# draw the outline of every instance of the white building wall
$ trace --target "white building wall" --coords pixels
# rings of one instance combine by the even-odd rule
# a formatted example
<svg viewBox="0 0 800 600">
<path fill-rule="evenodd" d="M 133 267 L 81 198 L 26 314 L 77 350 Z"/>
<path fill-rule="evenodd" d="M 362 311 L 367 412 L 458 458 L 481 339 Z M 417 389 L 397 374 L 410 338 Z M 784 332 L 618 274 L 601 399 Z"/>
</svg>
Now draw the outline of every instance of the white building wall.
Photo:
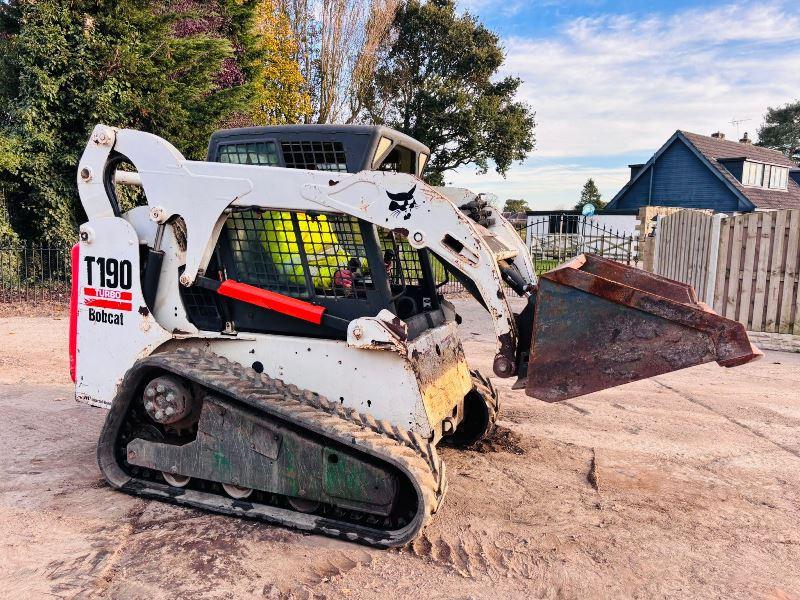
<svg viewBox="0 0 800 600">
<path fill-rule="evenodd" d="M 597 214 L 587 219 L 587 220 L 600 226 L 625 235 L 637 235 L 638 221 L 636 215 L 617 215 L 611 214 L 607 215 L 601 214 Z"/>
</svg>

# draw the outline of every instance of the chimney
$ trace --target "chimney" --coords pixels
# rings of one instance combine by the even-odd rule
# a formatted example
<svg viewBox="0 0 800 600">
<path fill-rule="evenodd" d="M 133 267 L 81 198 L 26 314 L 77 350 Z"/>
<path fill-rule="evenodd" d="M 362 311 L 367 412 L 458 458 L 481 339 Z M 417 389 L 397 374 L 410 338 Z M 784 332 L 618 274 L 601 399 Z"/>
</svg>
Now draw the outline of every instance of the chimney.
<svg viewBox="0 0 800 600">
<path fill-rule="evenodd" d="M 750 138 L 749 137 L 747 132 L 745 132 L 743 136 L 739 141 L 740 143 L 745 144 L 751 144 L 752 142 Z"/>
<path fill-rule="evenodd" d="M 716 132 L 711 134 L 711 137 L 714 138 L 721 139 L 725 139 L 725 134 L 719 131 Z"/>
</svg>

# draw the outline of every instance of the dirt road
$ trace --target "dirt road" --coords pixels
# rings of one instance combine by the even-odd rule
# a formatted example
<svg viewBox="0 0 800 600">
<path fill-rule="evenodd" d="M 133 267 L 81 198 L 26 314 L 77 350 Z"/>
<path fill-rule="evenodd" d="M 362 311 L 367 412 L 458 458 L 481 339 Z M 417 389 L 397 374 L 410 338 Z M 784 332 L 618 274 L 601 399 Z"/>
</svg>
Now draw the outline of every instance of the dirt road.
<svg viewBox="0 0 800 600">
<path fill-rule="evenodd" d="M 0 317 L 0 598 L 383 598 L 721 598 L 800 599 L 800 355 L 769 352 L 761 362 L 730 370 L 708 365 L 555 405 L 539 403 L 509 389 L 510 382 L 497 381 L 503 395 L 500 436 L 481 451 L 442 450 L 450 477 L 450 491 L 442 510 L 413 546 L 399 550 L 380 551 L 264 525 L 138 499 L 108 489 L 95 464 L 95 442 L 106 412 L 75 403 L 66 373 L 66 319 Z M 489 373 L 493 351 L 488 321 L 478 317 L 473 305 L 461 302 L 462 332 L 470 362 Z"/>
</svg>

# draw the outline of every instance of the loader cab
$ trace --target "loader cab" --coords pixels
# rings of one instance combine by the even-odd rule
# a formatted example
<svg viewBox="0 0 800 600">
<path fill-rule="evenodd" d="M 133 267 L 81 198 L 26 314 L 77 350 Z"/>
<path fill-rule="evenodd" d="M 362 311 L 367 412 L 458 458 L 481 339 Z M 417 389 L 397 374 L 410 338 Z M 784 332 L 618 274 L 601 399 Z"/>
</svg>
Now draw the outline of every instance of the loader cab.
<svg viewBox="0 0 800 600">
<path fill-rule="evenodd" d="M 386 307 L 407 322 L 411 338 L 445 321 L 437 287 L 448 280 L 445 270 L 428 251 L 417 251 L 408 244 L 402 232 L 392 232 L 346 214 L 246 209 L 230 213 L 208 270 L 215 270 L 238 281 L 325 306 L 328 314 L 348 320 L 375 315 Z M 208 161 L 329 171 L 333 180 L 335 173 L 351 173 L 366 170 L 397 171 L 421 176 L 429 156 L 429 148 L 408 136 L 383 126 L 296 125 L 223 130 L 212 134 L 208 150 Z M 225 322 L 233 322 L 237 330 L 344 339 L 345 333 L 298 321 L 292 318 L 230 300 L 212 310 L 191 309 L 194 303 L 203 308 L 204 298 L 191 297 L 188 289 L 182 291 L 189 315 L 211 314 L 210 319 L 197 317 L 195 324 L 202 329 L 217 329 Z"/>
<path fill-rule="evenodd" d="M 406 135 L 385 126 L 345 125 L 282 125 L 221 130 L 214 133 L 210 139 L 207 161 L 353 173 L 366 170 L 375 170 L 401 172 L 422 176 L 431 151 L 426 146 Z"/>
</svg>

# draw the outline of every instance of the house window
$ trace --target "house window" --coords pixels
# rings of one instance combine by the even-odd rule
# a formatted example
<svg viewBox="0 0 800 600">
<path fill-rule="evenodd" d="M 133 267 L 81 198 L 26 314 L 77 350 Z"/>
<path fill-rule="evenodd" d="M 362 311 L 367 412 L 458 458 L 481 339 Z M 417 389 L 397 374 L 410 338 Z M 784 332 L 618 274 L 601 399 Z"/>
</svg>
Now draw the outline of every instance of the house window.
<svg viewBox="0 0 800 600">
<path fill-rule="evenodd" d="M 764 166 L 763 164 L 746 161 L 744 164 L 744 168 L 743 172 L 742 181 L 744 185 L 753 186 L 761 186 L 763 176 Z"/>
<path fill-rule="evenodd" d="M 229 163 L 251 165 L 278 166 L 278 158 L 276 144 L 271 142 L 260 142 L 220 145 L 218 153 L 218 161 L 224 163 Z"/>
<path fill-rule="evenodd" d="M 774 189 L 786 189 L 788 177 L 788 168 L 773 166 L 771 170 L 769 182 L 769 188 Z"/>
<path fill-rule="evenodd" d="M 745 161 L 743 166 L 742 177 L 742 181 L 743 185 L 749 186 L 783 190 L 787 189 L 788 177 L 788 168 L 774 165 L 767 165 L 760 163 Z"/>
</svg>

